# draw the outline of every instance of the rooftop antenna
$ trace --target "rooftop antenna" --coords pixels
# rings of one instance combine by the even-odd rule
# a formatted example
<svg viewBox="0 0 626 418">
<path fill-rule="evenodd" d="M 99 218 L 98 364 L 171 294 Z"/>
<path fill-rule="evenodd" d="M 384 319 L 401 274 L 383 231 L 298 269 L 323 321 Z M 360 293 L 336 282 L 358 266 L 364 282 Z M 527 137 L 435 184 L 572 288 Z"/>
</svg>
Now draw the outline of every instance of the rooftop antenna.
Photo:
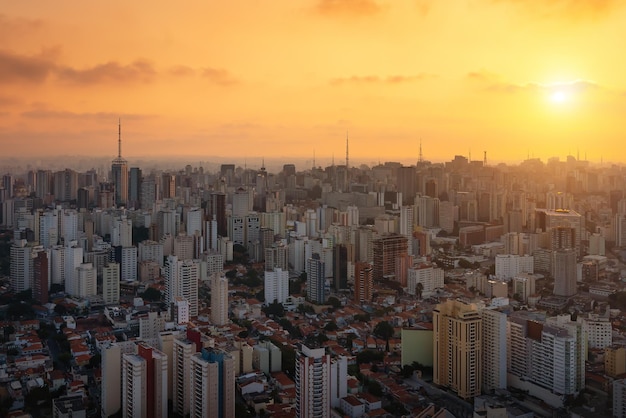
<svg viewBox="0 0 626 418">
<path fill-rule="evenodd" d="M 315 157 L 315 148 L 313 151 L 313 164 L 312 168 L 315 169 L 316 164 Z"/>
<path fill-rule="evenodd" d="M 118 158 L 121 158 L 121 118 L 119 118 L 118 121 Z"/>
<path fill-rule="evenodd" d="M 349 169 L 349 140 L 348 131 L 346 131 L 346 169 Z"/>
<path fill-rule="evenodd" d="M 418 162 L 421 163 L 423 162 L 422 145 L 422 140 L 420 137 L 419 153 L 419 157 Z"/>
<path fill-rule="evenodd" d="M 486 166 L 487 166 L 487 151 L 484 151 L 484 160 L 483 165 Z"/>
</svg>

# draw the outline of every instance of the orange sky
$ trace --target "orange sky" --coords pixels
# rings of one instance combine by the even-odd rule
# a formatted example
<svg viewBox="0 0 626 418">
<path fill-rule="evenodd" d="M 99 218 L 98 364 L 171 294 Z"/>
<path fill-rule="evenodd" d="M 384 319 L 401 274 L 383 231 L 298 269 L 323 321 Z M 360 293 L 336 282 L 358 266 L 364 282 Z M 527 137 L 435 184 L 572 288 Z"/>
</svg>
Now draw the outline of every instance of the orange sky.
<svg viewBox="0 0 626 418">
<path fill-rule="evenodd" d="M 619 0 L 271 0 L 186 1 L 180 5 L 167 1 L 20 1 L 0 0 L 0 140 L 3 155 L 116 155 L 117 119 L 122 117 L 123 155 L 132 163 L 133 156 L 170 156 L 268 158 L 317 156 L 318 160 L 344 159 L 346 131 L 350 134 L 350 160 L 417 160 L 421 138 L 424 157 L 433 161 L 449 160 L 457 153 L 480 159 L 485 149 L 491 161 L 520 161 L 528 155 L 543 158 L 580 154 L 592 161 L 626 161 L 624 130 L 626 113 L 626 3 Z"/>
</svg>

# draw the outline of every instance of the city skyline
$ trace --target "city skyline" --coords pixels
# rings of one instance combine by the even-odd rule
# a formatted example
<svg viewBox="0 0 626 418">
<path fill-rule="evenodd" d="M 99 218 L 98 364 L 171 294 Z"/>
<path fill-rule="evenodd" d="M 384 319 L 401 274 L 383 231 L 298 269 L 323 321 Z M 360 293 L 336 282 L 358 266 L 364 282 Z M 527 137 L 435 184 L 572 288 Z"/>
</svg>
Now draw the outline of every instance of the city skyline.
<svg viewBox="0 0 626 418">
<path fill-rule="evenodd" d="M 557 0 L 548 6 L 529 1 L 514 0 L 459 2 L 344 0 L 300 1 L 296 2 L 190 4 L 183 10 L 159 3 L 49 4 L 45 2 L 8 4 L 0 15 L 0 34 L 4 41 L 0 53 L 0 135 L 6 155 L 23 155 L 26 142 L 31 156 L 116 156 L 117 122 L 121 117 L 125 159 L 174 157 L 265 159 L 296 159 L 344 162 L 346 135 L 350 137 L 350 161 L 417 161 L 421 147 L 425 159 L 437 162 L 452 159 L 450 149 L 479 161 L 486 150 L 490 161 L 518 162 L 528 158 L 574 155 L 592 162 L 625 162 L 620 155 L 620 112 L 626 99 L 623 75 L 626 62 L 620 59 L 619 40 L 626 30 L 620 23 L 626 16 L 626 7 L 617 1 Z"/>
</svg>

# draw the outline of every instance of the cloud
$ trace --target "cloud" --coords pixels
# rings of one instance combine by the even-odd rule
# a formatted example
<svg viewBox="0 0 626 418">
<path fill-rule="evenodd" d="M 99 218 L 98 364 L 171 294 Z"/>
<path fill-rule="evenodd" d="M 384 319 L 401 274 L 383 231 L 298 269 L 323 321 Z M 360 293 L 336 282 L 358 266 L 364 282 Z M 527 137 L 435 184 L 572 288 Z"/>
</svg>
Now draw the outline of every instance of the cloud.
<svg viewBox="0 0 626 418">
<path fill-rule="evenodd" d="M 320 14 L 328 16 L 368 16 L 378 14 L 384 9 L 379 3 L 373 0 L 319 0 L 314 9 Z"/>
<path fill-rule="evenodd" d="M 502 81 L 498 75 L 484 70 L 480 70 L 467 73 L 466 78 L 471 81 L 482 85 L 483 90 L 499 93 L 506 93 L 537 92 L 543 91 L 547 92 L 559 90 L 566 90 L 572 92 L 584 92 L 603 89 L 600 85 L 592 81 L 586 80 L 575 80 L 566 82 L 552 83 L 539 83 L 535 82 L 523 83 L 514 83 L 506 81 Z"/>
<path fill-rule="evenodd" d="M 196 71 L 192 68 L 188 66 L 182 65 L 178 65 L 170 68 L 168 71 L 169 74 L 174 76 L 183 77 L 192 76 L 196 74 Z"/>
<path fill-rule="evenodd" d="M 527 11 L 533 14 L 545 17 L 563 17 L 583 19 L 594 18 L 608 14 L 621 4 L 620 0 L 552 0 L 548 1 L 544 0 L 490 0 L 496 3 L 510 3 L 523 8 Z"/>
<path fill-rule="evenodd" d="M 19 17 L 8 16 L 0 13 L 0 36 L 4 39 L 10 39 L 10 37 L 16 38 L 31 34 L 35 31 L 41 29 L 44 25 L 44 21 L 37 19 L 30 19 Z"/>
<path fill-rule="evenodd" d="M 22 103 L 17 97 L 11 96 L 4 96 L 0 95 L 0 107 L 11 106 L 16 105 Z"/>
<path fill-rule="evenodd" d="M 49 54 L 45 51 L 38 55 L 30 56 L 16 54 L 10 51 L 0 50 L 0 82 L 15 82 L 22 81 L 39 83 L 44 81 L 56 68 L 55 63 L 50 59 Z"/>
<path fill-rule="evenodd" d="M 80 113 L 68 111 L 39 109 L 36 109 L 20 113 L 22 117 L 32 119 L 67 119 L 86 120 L 84 119 L 97 120 L 116 121 L 120 118 L 124 120 L 136 120 L 149 118 L 153 115 L 141 114 L 102 112 L 84 112 Z"/>
<path fill-rule="evenodd" d="M 432 74 L 421 73 L 413 76 L 406 76 L 398 75 L 383 77 L 373 75 L 369 76 L 353 76 L 345 78 L 335 78 L 330 81 L 330 84 L 336 86 L 350 84 L 372 84 L 370 85 L 379 84 L 387 84 L 391 85 L 396 84 L 400 84 L 420 81 L 428 79 L 435 78 L 436 76 Z"/>
<path fill-rule="evenodd" d="M 77 69 L 70 67 L 64 67 L 57 70 L 56 75 L 63 81 L 78 84 L 118 83 L 124 83 L 141 81 L 142 82 L 149 82 L 156 75 L 156 71 L 153 65 L 149 61 L 143 60 L 137 60 L 132 63 L 127 65 L 123 65 L 115 61 L 111 61 L 106 63 L 97 65 L 90 68 L 82 69 Z"/>
<path fill-rule="evenodd" d="M 227 70 L 215 68 L 208 67 L 201 70 L 201 75 L 205 78 L 216 84 L 224 86 L 236 84 L 238 83 L 238 80 L 233 77 Z"/>
</svg>

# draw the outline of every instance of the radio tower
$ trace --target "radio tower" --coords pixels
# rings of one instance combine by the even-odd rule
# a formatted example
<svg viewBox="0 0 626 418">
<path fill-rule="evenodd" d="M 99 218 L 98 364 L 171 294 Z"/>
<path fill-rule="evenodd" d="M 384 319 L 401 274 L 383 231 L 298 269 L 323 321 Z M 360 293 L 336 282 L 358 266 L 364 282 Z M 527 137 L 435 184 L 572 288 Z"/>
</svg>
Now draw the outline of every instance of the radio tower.
<svg viewBox="0 0 626 418">
<path fill-rule="evenodd" d="M 349 167 L 349 145 L 348 130 L 346 133 L 346 168 L 348 171 Z"/>
<path fill-rule="evenodd" d="M 418 160 L 419 163 L 422 163 L 423 161 L 422 145 L 422 141 L 420 137 L 419 155 Z"/>
<path fill-rule="evenodd" d="M 348 191 L 349 189 L 350 176 L 349 161 L 349 140 L 348 131 L 346 131 L 346 162 L 345 177 L 344 186 Z"/>
</svg>

